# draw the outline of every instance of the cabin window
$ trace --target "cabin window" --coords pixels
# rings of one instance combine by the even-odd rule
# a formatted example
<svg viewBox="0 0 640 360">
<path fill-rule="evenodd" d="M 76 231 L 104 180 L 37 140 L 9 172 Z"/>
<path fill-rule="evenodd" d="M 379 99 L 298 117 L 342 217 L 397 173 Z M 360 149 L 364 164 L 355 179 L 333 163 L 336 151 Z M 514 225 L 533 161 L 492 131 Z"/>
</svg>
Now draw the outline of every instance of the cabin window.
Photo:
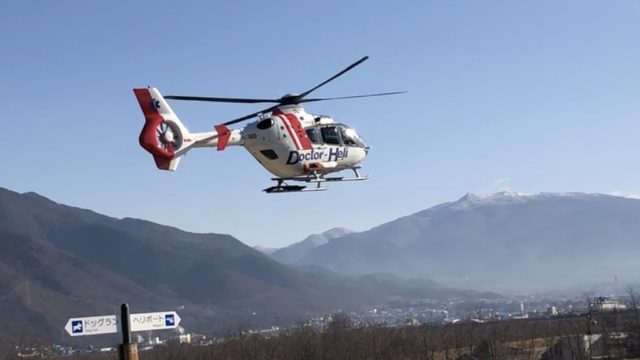
<svg viewBox="0 0 640 360">
<path fill-rule="evenodd" d="M 308 128 L 305 130 L 308 137 L 312 143 L 316 144 L 320 144 L 321 142 L 316 128 Z"/>
<path fill-rule="evenodd" d="M 321 132 L 323 140 L 325 144 L 338 145 L 342 144 L 341 143 L 340 138 L 340 134 L 337 128 L 338 127 L 332 126 L 321 127 Z"/>
<path fill-rule="evenodd" d="M 264 130 L 268 129 L 275 124 L 271 117 L 268 118 L 258 122 L 259 123 L 255 126 L 259 129 Z"/>
</svg>

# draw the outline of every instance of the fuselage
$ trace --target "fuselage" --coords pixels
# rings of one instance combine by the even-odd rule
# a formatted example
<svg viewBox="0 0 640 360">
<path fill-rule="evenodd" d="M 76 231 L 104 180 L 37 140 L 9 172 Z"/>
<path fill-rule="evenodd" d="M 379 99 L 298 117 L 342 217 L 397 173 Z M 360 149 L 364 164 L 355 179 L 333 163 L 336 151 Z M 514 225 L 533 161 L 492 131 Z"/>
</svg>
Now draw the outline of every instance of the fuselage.
<svg viewBox="0 0 640 360">
<path fill-rule="evenodd" d="M 288 105 L 275 108 L 270 115 L 261 117 L 258 121 L 248 124 L 240 133 L 244 147 L 270 172 L 276 176 L 282 178 L 296 177 L 311 174 L 324 174 L 339 171 L 356 167 L 367 155 L 368 148 L 362 140 L 354 130 L 342 124 L 337 123 L 329 117 L 307 113 L 300 105 Z"/>
</svg>

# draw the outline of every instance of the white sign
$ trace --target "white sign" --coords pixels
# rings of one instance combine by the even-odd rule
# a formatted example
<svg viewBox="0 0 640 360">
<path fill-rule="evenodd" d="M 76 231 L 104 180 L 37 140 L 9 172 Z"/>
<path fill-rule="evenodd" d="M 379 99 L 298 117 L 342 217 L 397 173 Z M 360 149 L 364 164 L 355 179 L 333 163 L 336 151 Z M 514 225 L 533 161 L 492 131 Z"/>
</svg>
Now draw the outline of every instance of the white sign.
<svg viewBox="0 0 640 360">
<path fill-rule="evenodd" d="M 130 314 L 130 326 L 132 332 L 139 331 L 159 330 L 176 328 L 179 324 L 181 320 L 177 313 L 174 311 L 169 312 L 158 312 L 152 313 Z"/>
<path fill-rule="evenodd" d="M 80 318 L 73 318 L 69 319 L 64 329 L 72 336 L 96 335 L 101 334 L 114 333 L 118 332 L 118 320 L 116 315 L 105 315 L 101 316 L 97 316 Z"/>
<path fill-rule="evenodd" d="M 98 316 L 78 318 L 70 318 L 65 326 L 65 330 L 72 336 L 80 336 L 116 333 L 120 331 L 120 326 L 118 323 L 119 316 L 113 315 Z M 170 311 L 166 312 L 145 313 L 135 314 L 130 314 L 130 327 L 132 332 L 141 331 L 159 330 L 176 328 L 179 324 L 181 319 L 175 311 Z"/>
</svg>

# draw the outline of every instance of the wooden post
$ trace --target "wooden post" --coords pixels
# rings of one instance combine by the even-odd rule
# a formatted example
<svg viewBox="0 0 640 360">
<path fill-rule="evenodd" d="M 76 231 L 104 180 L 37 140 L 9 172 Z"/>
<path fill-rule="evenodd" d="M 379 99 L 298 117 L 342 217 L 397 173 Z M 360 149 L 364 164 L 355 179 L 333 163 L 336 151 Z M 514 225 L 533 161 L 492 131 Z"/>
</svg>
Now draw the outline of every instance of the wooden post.
<svg viewBox="0 0 640 360">
<path fill-rule="evenodd" d="M 131 341 L 130 320 L 129 306 L 125 302 L 121 306 L 121 318 L 123 342 L 119 349 L 119 360 L 138 360 L 138 356 L 137 343 Z"/>
</svg>

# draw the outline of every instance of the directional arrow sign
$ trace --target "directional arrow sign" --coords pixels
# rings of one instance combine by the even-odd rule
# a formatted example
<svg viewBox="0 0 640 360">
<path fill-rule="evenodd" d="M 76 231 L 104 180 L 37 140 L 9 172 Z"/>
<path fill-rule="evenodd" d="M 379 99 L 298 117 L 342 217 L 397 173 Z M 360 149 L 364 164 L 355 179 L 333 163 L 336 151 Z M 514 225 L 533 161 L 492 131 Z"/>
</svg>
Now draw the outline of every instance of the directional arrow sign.
<svg viewBox="0 0 640 360">
<path fill-rule="evenodd" d="M 175 311 L 169 312 L 156 312 L 152 313 L 130 314 L 130 324 L 132 332 L 139 331 L 170 329 L 176 328 L 179 324 L 181 319 Z"/>
<path fill-rule="evenodd" d="M 116 333 L 120 331 L 120 327 L 118 323 L 118 316 L 114 315 L 99 316 L 76 318 L 70 318 L 65 326 L 65 330 L 72 336 L 80 336 Z M 144 313 L 136 314 L 130 314 L 130 327 L 132 332 L 139 331 L 159 330 L 176 328 L 179 324 L 181 319 L 175 311 L 169 311 L 165 312 Z"/>
<path fill-rule="evenodd" d="M 104 315 L 102 316 L 98 316 L 78 318 L 73 318 L 69 319 L 64 329 L 72 336 L 99 335 L 97 334 L 118 333 L 118 321 L 116 315 Z"/>
</svg>

